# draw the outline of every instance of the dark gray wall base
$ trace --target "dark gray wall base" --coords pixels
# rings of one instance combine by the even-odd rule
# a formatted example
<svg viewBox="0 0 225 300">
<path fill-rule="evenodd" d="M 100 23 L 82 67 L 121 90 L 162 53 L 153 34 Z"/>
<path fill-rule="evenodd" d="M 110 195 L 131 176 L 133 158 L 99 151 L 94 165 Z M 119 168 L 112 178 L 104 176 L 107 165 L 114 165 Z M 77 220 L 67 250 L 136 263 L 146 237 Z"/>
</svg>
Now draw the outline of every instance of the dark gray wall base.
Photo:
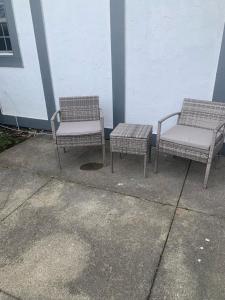
<svg viewBox="0 0 225 300">
<path fill-rule="evenodd" d="M 108 141 L 110 137 L 110 133 L 111 133 L 113 129 L 105 128 L 105 137 Z"/>
<path fill-rule="evenodd" d="M 156 146 L 157 134 L 152 134 L 152 146 L 155 147 Z"/>
<path fill-rule="evenodd" d="M 28 128 L 46 130 L 50 130 L 51 132 L 51 128 L 50 121 L 46 120 L 36 119 L 19 117 L 17 119 L 20 127 Z M 15 117 L 13 116 L 6 116 L 0 115 L 0 124 L 6 125 L 17 126 Z M 108 141 L 110 138 L 110 133 L 111 133 L 113 129 L 107 128 L 105 128 L 105 137 Z M 152 137 L 152 144 L 154 148 L 156 145 L 157 134 L 153 134 Z M 222 149 L 221 152 L 222 155 L 225 155 L 225 144 L 224 144 Z"/>
<path fill-rule="evenodd" d="M 50 122 L 51 121 L 38 119 L 28 118 L 18 117 L 17 120 L 20 127 L 31 128 L 38 129 L 49 130 L 51 129 Z M 14 116 L 10 116 L 0 115 L 0 123 L 6 125 L 17 126 L 16 120 Z"/>
</svg>

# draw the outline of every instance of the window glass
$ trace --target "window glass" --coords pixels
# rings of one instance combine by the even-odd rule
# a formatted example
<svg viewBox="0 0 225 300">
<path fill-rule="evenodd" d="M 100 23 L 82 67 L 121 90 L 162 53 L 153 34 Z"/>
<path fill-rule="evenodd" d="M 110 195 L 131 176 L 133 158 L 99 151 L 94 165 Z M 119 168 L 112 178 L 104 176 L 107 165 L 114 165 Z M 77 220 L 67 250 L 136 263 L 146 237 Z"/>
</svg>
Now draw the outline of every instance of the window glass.
<svg viewBox="0 0 225 300">
<path fill-rule="evenodd" d="M 4 51 L 5 47 L 5 42 L 4 38 L 1 38 L 0 36 L 0 51 Z"/>
</svg>

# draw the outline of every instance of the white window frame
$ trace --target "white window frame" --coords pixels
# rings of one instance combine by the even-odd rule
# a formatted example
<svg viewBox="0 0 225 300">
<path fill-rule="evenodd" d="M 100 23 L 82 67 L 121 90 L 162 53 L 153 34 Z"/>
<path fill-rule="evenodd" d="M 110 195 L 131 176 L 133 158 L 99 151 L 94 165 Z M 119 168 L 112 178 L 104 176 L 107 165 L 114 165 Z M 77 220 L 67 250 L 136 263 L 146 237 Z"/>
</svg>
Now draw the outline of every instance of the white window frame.
<svg viewBox="0 0 225 300">
<path fill-rule="evenodd" d="M 15 22 L 13 9 L 12 5 L 11 0 L 2 0 L 5 10 L 7 26 L 8 26 L 9 35 L 12 48 L 12 51 L 0 51 L 0 67 L 12 67 L 19 68 L 23 67 L 22 57 L 21 56 L 18 39 Z"/>
</svg>

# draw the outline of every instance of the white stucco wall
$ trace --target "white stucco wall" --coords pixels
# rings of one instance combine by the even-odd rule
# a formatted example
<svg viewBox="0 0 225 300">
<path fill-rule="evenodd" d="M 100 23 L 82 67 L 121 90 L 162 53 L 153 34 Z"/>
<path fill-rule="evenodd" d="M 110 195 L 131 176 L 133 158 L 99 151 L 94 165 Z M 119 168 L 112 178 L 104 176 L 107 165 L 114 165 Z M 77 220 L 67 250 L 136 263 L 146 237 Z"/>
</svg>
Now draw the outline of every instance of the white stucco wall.
<svg viewBox="0 0 225 300">
<path fill-rule="evenodd" d="M 180 109 L 183 98 L 188 97 L 211 100 L 213 92 L 218 61 L 225 18 L 225 0 L 155 0 L 151 1 L 147 0 L 126 0 L 126 121 L 137 123 L 150 123 L 154 125 L 154 131 L 156 131 L 157 121 L 168 113 L 176 111 Z"/>
<path fill-rule="evenodd" d="M 110 0 L 69 0 L 65 1 L 57 0 L 44 0 L 42 3 L 44 15 L 47 40 L 52 77 L 56 102 L 57 106 L 59 96 L 75 96 L 100 95 L 100 104 L 104 111 L 105 121 L 105 127 L 111 128 L 113 124 L 112 105 L 112 90 L 111 57 L 110 26 Z"/>
<path fill-rule="evenodd" d="M 10 68 L 0 67 L 0 103 L 4 114 L 9 115 L 14 115 L 24 117 L 42 119 L 47 119 L 47 114 L 45 101 L 39 65 L 35 40 L 32 20 L 29 2 L 29 0 L 12 0 L 13 9 L 14 9 L 15 20 L 24 68 Z"/>
</svg>

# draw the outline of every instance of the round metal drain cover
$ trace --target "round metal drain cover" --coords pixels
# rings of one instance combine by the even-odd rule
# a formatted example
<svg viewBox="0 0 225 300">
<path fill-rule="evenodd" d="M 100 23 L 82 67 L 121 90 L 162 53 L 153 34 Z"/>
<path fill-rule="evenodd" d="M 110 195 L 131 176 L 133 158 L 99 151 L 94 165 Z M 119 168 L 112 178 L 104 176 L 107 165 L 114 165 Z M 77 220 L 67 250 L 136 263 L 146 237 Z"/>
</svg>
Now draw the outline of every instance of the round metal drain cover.
<svg viewBox="0 0 225 300">
<path fill-rule="evenodd" d="M 103 166 L 103 164 L 99 163 L 87 163 L 81 166 L 80 167 L 81 170 L 92 171 L 98 170 L 102 168 Z"/>
</svg>

